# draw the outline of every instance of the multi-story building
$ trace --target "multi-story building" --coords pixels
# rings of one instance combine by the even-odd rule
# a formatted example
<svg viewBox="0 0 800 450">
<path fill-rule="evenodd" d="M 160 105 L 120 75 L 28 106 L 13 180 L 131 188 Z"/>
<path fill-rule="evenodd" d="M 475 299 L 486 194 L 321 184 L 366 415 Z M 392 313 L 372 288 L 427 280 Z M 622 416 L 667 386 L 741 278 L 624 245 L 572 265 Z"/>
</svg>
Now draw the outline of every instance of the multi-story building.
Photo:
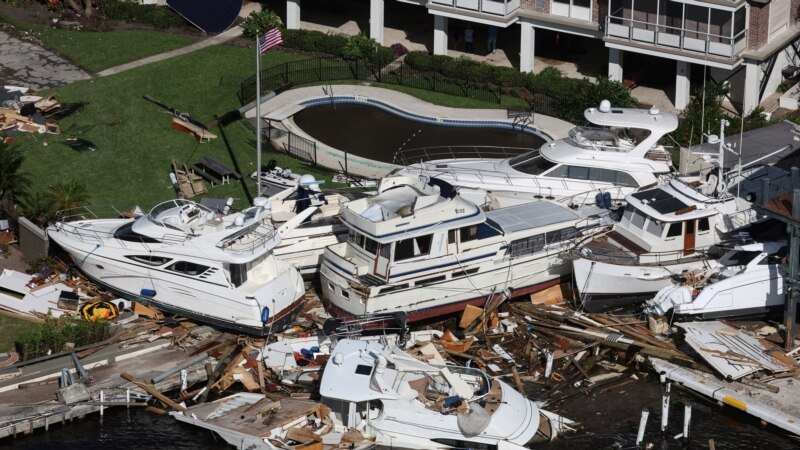
<svg viewBox="0 0 800 450">
<path fill-rule="evenodd" d="M 705 70 L 716 82 L 729 82 L 731 103 L 745 114 L 751 112 L 782 83 L 782 70 L 800 64 L 800 0 L 396 0 L 426 8 L 433 17 L 433 53 L 448 54 L 448 21 L 452 19 L 503 28 L 520 26 L 520 71 L 533 71 L 536 52 L 536 29 L 549 30 L 603 41 L 608 51 L 608 77 L 622 82 L 626 54 L 638 54 L 675 61 L 675 85 L 673 101 L 676 108 L 683 109 L 688 103 L 692 87 L 690 74 L 694 70 Z M 384 16 L 384 2 L 390 0 L 370 0 L 370 35 L 383 44 Z M 287 0 L 286 25 L 290 28 L 299 28 L 301 0 Z"/>
</svg>

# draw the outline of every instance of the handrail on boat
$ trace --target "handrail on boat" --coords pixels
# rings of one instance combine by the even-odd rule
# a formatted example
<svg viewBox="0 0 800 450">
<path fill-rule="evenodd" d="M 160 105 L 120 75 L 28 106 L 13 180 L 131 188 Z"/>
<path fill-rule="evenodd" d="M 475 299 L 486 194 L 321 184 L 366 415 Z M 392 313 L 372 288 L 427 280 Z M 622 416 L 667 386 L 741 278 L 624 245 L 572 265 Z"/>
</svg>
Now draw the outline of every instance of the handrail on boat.
<svg viewBox="0 0 800 450">
<path fill-rule="evenodd" d="M 393 163 L 404 166 L 408 166 L 412 164 L 444 159 L 470 158 L 473 159 L 503 159 L 529 152 L 535 149 L 524 147 L 486 146 L 476 146 L 461 145 L 457 146 L 438 146 L 414 148 L 398 150 L 393 157 Z"/>
</svg>

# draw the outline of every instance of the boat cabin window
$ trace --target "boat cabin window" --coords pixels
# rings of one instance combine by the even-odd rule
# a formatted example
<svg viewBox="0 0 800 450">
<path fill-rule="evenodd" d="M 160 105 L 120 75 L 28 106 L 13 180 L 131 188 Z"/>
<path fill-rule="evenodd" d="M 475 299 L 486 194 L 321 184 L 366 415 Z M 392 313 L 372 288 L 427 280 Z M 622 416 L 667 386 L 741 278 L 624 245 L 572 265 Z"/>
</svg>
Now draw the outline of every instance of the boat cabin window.
<svg viewBox="0 0 800 450">
<path fill-rule="evenodd" d="M 229 265 L 229 269 L 231 281 L 234 285 L 234 286 L 239 287 L 247 281 L 247 264 L 237 264 L 233 263 Z"/>
<path fill-rule="evenodd" d="M 130 259 L 134 261 L 152 266 L 160 266 L 167 263 L 172 260 L 169 258 L 162 257 L 150 255 L 126 255 L 126 258 Z"/>
<path fill-rule="evenodd" d="M 132 242 L 151 243 L 159 243 L 159 241 L 155 239 L 136 233 L 132 230 L 133 222 L 130 222 L 118 228 L 114 233 L 114 237 L 121 240 L 126 241 Z"/>
<path fill-rule="evenodd" d="M 349 230 L 348 238 L 348 242 L 352 242 L 355 246 L 359 247 L 363 247 L 364 240 L 365 236 L 362 234 L 352 229 Z"/>
<path fill-rule="evenodd" d="M 488 219 L 486 222 L 461 228 L 459 231 L 460 242 L 463 243 L 475 240 L 485 239 L 491 237 L 496 236 L 501 234 L 500 230 L 500 226 Z"/>
<path fill-rule="evenodd" d="M 167 270 L 182 273 L 188 275 L 194 276 L 199 275 L 203 273 L 211 267 L 184 261 L 178 261 L 168 267 L 167 266 Z"/>
<path fill-rule="evenodd" d="M 508 252 L 512 258 L 520 257 L 544 250 L 546 246 L 560 242 L 569 240 L 573 238 L 577 235 L 577 231 L 575 227 L 569 227 L 544 233 L 526 238 L 515 240 L 510 244 Z"/>
<path fill-rule="evenodd" d="M 471 225 L 473 226 L 462 227 L 460 230 L 460 242 L 464 243 L 478 238 L 477 225 Z"/>
<path fill-rule="evenodd" d="M 666 236 L 668 238 L 681 236 L 683 233 L 683 223 L 681 222 L 677 222 L 675 223 L 671 223 L 669 226 Z"/>
<path fill-rule="evenodd" d="M 635 227 L 641 229 L 643 228 L 646 218 L 646 216 L 640 211 L 635 209 L 632 216 L 630 220 L 630 223 Z"/>
<path fill-rule="evenodd" d="M 24 298 L 25 294 L 11 289 L 0 286 L 0 293 L 13 297 L 17 299 L 21 300 Z"/>
<path fill-rule="evenodd" d="M 375 241 L 365 236 L 364 241 L 364 250 L 371 254 L 376 254 L 378 249 L 378 243 Z"/>
<path fill-rule="evenodd" d="M 563 165 L 546 174 L 548 176 L 611 183 L 616 185 L 632 187 L 638 187 L 638 184 L 630 174 L 615 170 L 600 168 L 592 168 L 579 166 Z"/>
<path fill-rule="evenodd" d="M 405 239 L 397 242 L 395 245 L 394 260 L 399 261 L 429 254 L 432 240 L 432 235 L 425 235 L 409 239 Z"/>
<path fill-rule="evenodd" d="M 355 370 L 355 374 L 370 376 L 372 372 L 373 367 L 374 366 L 358 364 L 360 365 L 357 365 Z"/>
<path fill-rule="evenodd" d="M 455 244 L 456 242 L 456 231 L 458 230 L 452 229 L 450 230 L 448 230 L 448 244 Z"/>
<path fill-rule="evenodd" d="M 647 224 L 647 232 L 650 234 L 660 238 L 663 232 L 663 224 L 660 222 L 651 218 Z"/>
<path fill-rule="evenodd" d="M 538 149 L 512 158 L 508 161 L 511 167 L 521 172 L 531 175 L 539 175 L 556 166 L 555 164 L 542 157 Z"/>
<path fill-rule="evenodd" d="M 710 229 L 709 218 L 705 217 L 703 218 L 698 219 L 697 231 L 700 232 L 708 231 Z"/>
</svg>

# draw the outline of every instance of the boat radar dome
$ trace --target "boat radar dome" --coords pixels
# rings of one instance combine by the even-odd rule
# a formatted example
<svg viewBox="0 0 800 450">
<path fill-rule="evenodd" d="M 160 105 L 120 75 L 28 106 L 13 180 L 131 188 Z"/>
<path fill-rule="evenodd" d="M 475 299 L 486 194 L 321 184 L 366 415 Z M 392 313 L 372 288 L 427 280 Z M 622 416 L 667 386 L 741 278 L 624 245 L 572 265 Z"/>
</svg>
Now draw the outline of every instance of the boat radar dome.
<svg viewBox="0 0 800 450">
<path fill-rule="evenodd" d="M 253 205 L 259 207 L 263 207 L 267 205 L 269 201 L 268 198 L 259 196 L 260 197 L 255 197 L 253 200 Z"/>
<path fill-rule="evenodd" d="M 598 110 L 603 113 L 607 113 L 611 111 L 611 104 L 609 100 L 602 100 L 599 105 Z"/>
<path fill-rule="evenodd" d="M 321 184 L 324 182 L 322 181 L 317 181 L 313 175 L 307 174 L 301 175 L 298 181 L 298 184 L 302 186 L 308 186 Z"/>
</svg>

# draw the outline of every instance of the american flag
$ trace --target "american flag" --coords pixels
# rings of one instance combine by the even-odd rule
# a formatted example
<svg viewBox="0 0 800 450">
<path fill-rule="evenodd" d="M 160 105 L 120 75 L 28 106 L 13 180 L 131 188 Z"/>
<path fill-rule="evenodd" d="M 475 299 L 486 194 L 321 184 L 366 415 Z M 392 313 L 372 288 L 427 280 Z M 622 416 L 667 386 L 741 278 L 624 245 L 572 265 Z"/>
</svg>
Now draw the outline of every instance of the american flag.
<svg viewBox="0 0 800 450">
<path fill-rule="evenodd" d="M 259 37 L 259 50 L 261 54 L 281 44 L 283 40 L 282 39 L 282 34 L 278 28 L 272 28 L 266 32 L 263 36 Z"/>
</svg>

